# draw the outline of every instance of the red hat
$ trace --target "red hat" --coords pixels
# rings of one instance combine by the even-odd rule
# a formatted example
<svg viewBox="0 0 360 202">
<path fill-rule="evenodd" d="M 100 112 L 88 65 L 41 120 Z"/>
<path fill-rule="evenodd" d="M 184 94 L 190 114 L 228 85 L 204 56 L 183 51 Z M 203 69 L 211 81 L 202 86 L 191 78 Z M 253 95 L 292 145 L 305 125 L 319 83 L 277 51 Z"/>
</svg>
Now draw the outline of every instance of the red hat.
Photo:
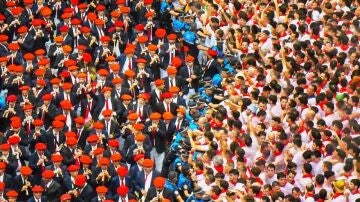
<svg viewBox="0 0 360 202">
<path fill-rule="evenodd" d="M 207 54 L 213 57 L 217 57 L 217 51 L 216 50 L 208 49 L 207 52 Z"/>
<path fill-rule="evenodd" d="M 73 51 L 72 50 L 71 46 L 67 45 L 64 45 L 62 48 L 65 53 L 69 53 Z"/>
<path fill-rule="evenodd" d="M 77 76 L 77 78 L 85 79 L 87 76 L 87 74 L 83 72 L 80 72 Z"/>
<path fill-rule="evenodd" d="M 96 20 L 97 16 L 96 13 L 92 12 L 89 12 L 87 16 L 87 17 L 89 21 L 93 21 Z"/>
<path fill-rule="evenodd" d="M 18 90 L 22 91 L 26 91 L 30 90 L 30 87 L 26 85 L 24 85 L 18 88 L 20 89 Z"/>
<path fill-rule="evenodd" d="M 28 30 L 26 26 L 22 26 L 18 28 L 17 31 L 19 33 L 26 33 Z"/>
<path fill-rule="evenodd" d="M 170 120 L 174 119 L 174 115 L 170 112 L 164 112 L 162 116 L 164 120 Z"/>
<path fill-rule="evenodd" d="M 45 23 L 44 22 L 44 21 L 40 19 L 33 19 L 31 23 L 34 27 L 36 26 L 40 26 Z"/>
<path fill-rule="evenodd" d="M 104 166 L 106 166 L 110 164 L 110 160 L 108 158 L 104 157 L 103 157 L 99 159 L 99 165 Z"/>
<path fill-rule="evenodd" d="M 87 8 L 87 4 L 85 3 L 81 3 L 77 6 L 79 10 L 80 9 L 86 9 Z"/>
<path fill-rule="evenodd" d="M 66 139 L 66 144 L 70 146 L 73 146 L 77 144 L 77 139 L 74 137 L 70 137 Z"/>
<path fill-rule="evenodd" d="M 11 13 L 14 15 L 20 15 L 22 13 L 23 9 L 24 8 L 18 7 L 13 7 L 15 8 L 11 9 Z"/>
<path fill-rule="evenodd" d="M 96 134 L 91 134 L 93 135 L 88 136 L 86 140 L 87 140 L 87 142 L 91 143 L 96 142 L 100 139 L 99 138 Z"/>
<path fill-rule="evenodd" d="M 85 184 L 87 179 L 85 175 L 77 175 L 75 179 L 75 185 L 79 187 L 84 187 Z"/>
<path fill-rule="evenodd" d="M 68 100 L 64 100 L 60 102 L 61 108 L 64 110 L 71 110 L 72 106 L 72 103 Z"/>
<path fill-rule="evenodd" d="M 138 25 L 134 25 L 136 26 L 134 27 L 136 31 L 140 32 L 143 31 L 144 31 L 144 27 L 146 27 L 142 24 L 136 24 Z"/>
<path fill-rule="evenodd" d="M 127 14 L 130 13 L 130 7 L 124 7 L 126 6 L 120 8 L 120 12 L 123 14 Z"/>
<path fill-rule="evenodd" d="M 105 24 L 105 22 L 101 19 L 96 19 L 95 22 L 96 25 L 100 26 Z"/>
<path fill-rule="evenodd" d="M 10 102 L 15 102 L 17 99 L 16 95 L 10 95 L 7 97 L 7 101 Z"/>
<path fill-rule="evenodd" d="M 13 7 L 17 4 L 13 1 L 7 1 L 6 4 L 7 7 Z"/>
<path fill-rule="evenodd" d="M 140 123 L 135 123 L 134 125 L 133 123 L 133 128 L 136 130 L 140 131 L 144 129 L 145 125 L 144 127 L 144 124 Z"/>
<path fill-rule="evenodd" d="M 147 46 L 147 49 L 150 51 L 157 51 L 158 47 L 155 45 L 153 44 L 151 44 Z"/>
<path fill-rule="evenodd" d="M 111 41 L 111 38 L 108 36 L 102 36 L 100 40 L 102 43 Z"/>
<path fill-rule="evenodd" d="M 154 3 L 153 2 L 153 0 L 144 0 L 144 4 L 147 5 Z"/>
<path fill-rule="evenodd" d="M 47 58 L 41 58 L 38 62 L 38 66 L 44 66 L 48 64 L 50 64 L 50 60 Z"/>
<path fill-rule="evenodd" d="M 36 82 L 37 85 L 44 86 L 46 85 L 46 81 L 43 79 L 38 79 Z"/>
<path fill-rule="evenodd" d="M 71 165 L 66 169 L 70 172 L 74 172 L 79 170 L 80 169 L 79 166 L 75 165 Z"/>
<path fill-rule="evenodd" d="M 18 144 L 20 142 L 21 138 L 19 136 L 15 135 L 11 136 L 8 138 L 8 144 L 13 145 Z"/>
<path fill-rule="evenodd" d="M 50 94 L 44 94 L 42 97 L 43 100 L 47 100 L 48 101 L 52 100 L 52 95 Z"/>
<path fill-rule="evenodd" d="M 115 10 L 113 11 L 112 11 L 110 15 L 112 16 L 110 17 L 119 18 L 121 14 L 119 11 Z"/>
<path fill-rule="evenodd" d="M 134 48 L 130 47 L 126 47 L 124 51 L 124 54 L 128 55 L 129 54 L 134 54 L 135 50 Z"/>
<path fill-rule="evenodd" d="M 82 164 L 91 164 L 92 162 L 92 160 L 90 156 L 86 155 L 84 155 L 80 156 L 80 159 L 79 159 Z"/>
<path fill-rule="evenodd" d="M 105 10 L 105 6 L 101 4 L 98 4 L 96 7 L 96 11 L 104 11 Z"/>
<path fill-rule="evenodd" d="M 42 76 L 44 76 L 45 72 L 45 69 L 41 69 L 39 68 L 35 70 L 34 73 L 37 77 Z"/>
<path fill-rule="evenodd" d="M 121 100 L 130 100 L 133 98 L 128 94 L 124 94 L 121 96 Z"/>
<path fill-rule="evenodd" d="M 74 121 L 75 121 L 75 123 L 83 125 L 84 123 L 85 125 L 85 119 L 83 117 L 79 116 L 77 117 L 76 117 Z"/>
<path fill-rule="evenodd" d="M 0 14 L 0 21 L 4 21 L 6 18 L 4 15 Z"/>
<path fill-rule="evenodd" d="M 72 13 L 68 13 L 64 12 L 61 16 L 62 19 L 68 19 L 72 17 Z"/>
<path fill-rule="evenodd" d="M 156 14 L 152 11 L 149 11 L 145 13 L 145 18 L 154 17 L 155 15 Z"/>
<path fill-rule="evenodd" d="M 17 121 L 19 120 L 15 121 L 11 121 L 11 127 L 14 128 L 20 128 L 21 126 L 21 121 Z"/>
<path fill-rule="evenodd" d="M 64 40 L 63 36 L 59 35 L 61 36 L 58 36 L 54 37 L 54 41 L 57 43 L 62 43 Z"/>
<path fill-rule="evenodd" d="M 137 60 L 136 58 L 136 63 L 145 63 L 146 65 L 147 61 L 147 60 L 143 58 L 138 58 Z"/>
<path fill-rule="evenodd" d="M 25 60 L 33 60 L 35 58 L 34 54 L 30 53 L 25 53 L 27 54 L 23 54 L 25 55 L 23 56 Z"/>
<path fill-rule="evenodd" d="M 155 32 L 155 36 L 158 38 L 164 38 L 164 37 L 166 34 L 166 30 L 162 28 L 158 28 Z"/>
<path fill-rule="evenodd" d="M 14 51 L 19 49 L 20 47 L 18 43 L 17 42 L 13 42 L 9 44 L 8 47 L 9 50 L 13 50 Z"/>
<path fill-rule="evenodd" d="M 14 190 L 11 190 L 7 192 L 6 195 L 7 197 L 11 197 L 14 198 L 18 197 L 18 192 Z"/>
<path fill-rule="evenodd" d="M 104 128 L 104 124 L 102 124 L 102 123 L 98 121 L 93 123 L 93 128 L 96 129 L 100 130 Z"/>
<path fill-rule="evenodd" d="M 177 39 L 177 35 L 175 34 L 170 34 L 167 36 L 168 40 L 176 40 Z"/>
<path fill-rule="evenodd" d="M 39 185 L 35 185 L 32 189 L 33 194 L 34 193 L 38 193 L 41 192 L 41 194 L 44 190 L 44 188 Z"/>
<path fill-rule="evenodd" d="M 63 114 L 58 114 L 60 115 L 55 116 L 54 121 L 56 121 L 65 122 L 66 120 L 66 116 Z"/>
<path fill-rule="evenodd" d="M 20 173 L 23 175 L 27 176 L 31 175 L 32 171 L 32 169 L 30 167 L 26 166 L 22 166 L 20 169 Z"/>
<path fill-rule="evenodd" d="M 107 193 L 108 192 L 108 188 L 104 186 L 99 186 L 96 188 L 96 192 L 99 193 Z"/>
<path fill-rule="evenodd" d="M 113 71 L 116 71 L 120 70 L 120 65 L 116 63 L 110 65 L 110 69 Z"/>
<path fill-rule="evenodd" d="M 133 77 L 137 74 L 132 70 L 129 69 L 125 71 L 125 76 L 129 77 Z"/>
<path fill-rule="evenodd" d="M 91 29 L 90 28 L 86 26 L 82 26 L 80 29 L 81 32 L 84 33 L 90 33 Z"/>
<path fill-rule="evenodd" d="M 23 0 L 24 4 L 33 4 L 34 2 L 34 0 L 24 0 L 24 2 Z"/>
<path fill-rule="evenodd" d="M 156 80 L 155 80 L 154 84 L 156 85 L 154 86 L 160 87 L 158 86 L 164 85 L 165 81 L 162 79 L 158 79 Z"/>
<path fill-rule="evenodd" d="M 128 120 L 137 120 L 139 117 L 137 113 L 130 113 L 127 117 Z"/>
<path fill-rule="evenodd" d="M 153 120 L 157 120 L 161 119 L 161 114 L 156 112 L 155 112 L 151 114 L 150 115 L 150 119 Z"/>
<path fill-rule="evenodd" d="M 112 147 L 119 147 L 119 143 L 117 139 L 111 139 L 108 141 L 108 145 Z"/>
<path fill-rule="evenodd" d="M 46 53 L 47 52 L 43 49 L 38 49 L 34 52 L 36 56 L 37 55 L 45 55 Z"/>
<path fill-rule="evenodd" d="M 119 77 L 116 78 L 115 77 L 112 81 L 112 84 L 116 85 L 117 84 L 121 84 L 123 81 L 123 79 Z"/>
<path fill-rule="evenodd" d="M 154 161 L 150 159 L 144 159 L 142 166 L 148 168 L 150 168 L 154 166 Z"/>
<path fill-rule="evenodd" d="M 7 143 L 4 143 L 0 145 L 1 152 L 2 151 L 6 151 L 10 150 L 11 146 L 11 145 Z"/>
<path fill-rule="evenodd" d="M 52 126 L 55 128 L 63 128 L 65 124 L 63 123 L 65 122 L 60 121 L 56 121 L 56 120 L 52 122 Z"/>
<path fill-rule="evenodd" d="M 172 66 L 170 66 L 167 68 L 167 72 L 170 76 L 171 75 L 177 74 L 177 70 L 176 67 Z"/>
<path fill-rule="evenodd" d="M 65 90 L 69 90 L 73 87 L 72 83 L 67 83 L 69 82 L 65 83 L 62 85 L 63 90 L 64 89 Z"/>
<path fill-rule="evenodd" d="M 173 86 L 169 88 L 169 92 L 171 93 L 175 93 L 175 94 L 180 92 L 180 88 L 176 86 Z"/>
<path fill-rule="evenodd" d="M 51 161 L 54 162 L 62 162 L 63 160 L 63 158 L 61 154 L 53 154 L 51 157 Z"/>
<path fill-rule="evenodd" d="M 88 63 L 92 61 L 92 55 L 91 57 L 90 53 L 84 53 L 83 56 L 83 60 L 84 62 L 88 62 Z"/>
<path fill-rule="evenodd" d="M 187 55 L 185 59 L 186 62 L 191 62 L 195 60 L 196 59 L 192 56 L 190 55 Z"/>
<path fill-rule="evenodd" d="M 70 138 L 75 138 L 76 140 L 77 136 L 76 133 L 72 131 L 67 131 L 66 133 L 65 131 L 65 136 L 67 139 Z"/>
<path fill-rule="evenodd" d="M 98 69 L 98 74 L 101 76 L 106 76 L 110 73 L 105 69 L 100 69 L 99 71 Z"/>
<path fill-rule="evenodd" d="M 148 37 L 144 35 L 140 35 L 142 36 L 138 36 L 137 41 L 140 43 L 146 43 L 148 41 Z"/>
<path fill-rule="evenodd" d="M 62 194 L 60 198 L 61 201 L 70 200 L 72 199 L 70 198 L 72 198 L 70 194 Z"/>
<path fill-rule="evenodd" d="M 116 58 L 114 56 L 110 55 L 107 57 L 106 57 L 105 61 L 108 62 L 112 62 L 116 60 Z"/>
<path fill-rule="evenodd" d="M 138 154 L 134 156 L 134 161 L 136 162 L 141 159 L 145 158 L 145 155 L 143 154 Z"/>
<path fill-rule="evenodd" d="M 71 66 L 76 66 L 77 64 L 77 62 L 75 60 L 71 59 L 68 60 L 64 62 L 64 66 L 67 68 Z"/>
<path fill-rule="evenodd" d="M 66 71 L 64 71 L 60 73 L 60 75 L 62 78 L 66 78 L 70 77 L 70 72 Z"/>
<path fill-rule="evenodd" d="M 40 11 L 41 15 L 45 17 L 46 16 L 50 16 L 52 13 L 52 9 L 48 8 L 50 7 L 43 6 Z"/>
<path fill-rule="evenodd" d="M 42 126 L 44 124 L 42 120 L 40 119 L 37 119 L 33 120 L 32 124 L 35 126 Z"/>
<path fill-rule="evenodd" d="M 8 62 L 8 58 L 3 56 L 2 58 L 0 55 L 0 62 Z M 1 37 L 1 36 L 0 35 L 0 37 Z M 0 42 L 1 42 L 1 41 L 0 40 Z"/>
<path fill-rule="evenodd" d="M 71 24 L 74 25 L 80 25 L 81 24 L 81 20 L 77 18 L 73 18 L 71 21 Z"/>
<path fill-rule="evenodd" d="M 161 177 L 156 177 L 153 182 L 153 183 L 156 188 L 163 188 L 165 186 L 166 180 L 165 178 Z"/>
<path fill-rule="evenodd" d="M 171 65 L 177 68 L 181 67 L 182 63 L 182 59 L 178 57 L 173 57 L 172 60 Z"/>
<path fill-rule="evenodd" d="M 1 35 L 0 36 L 0 42 L 4 42 L 8 40 L 8 36 L 3 34 Z"/>
<path fill-rule="evenodd" d="M 114 26 L 117 27 L 123 27 L 124 25 L 124 23 L 122 21 L 118 20 L 116 22 L 115 20 Z"/>
<path fill-rule="evenodd" d="M 172 96 L 172 93 L 168 92 L 164 92 L 161 96 L 163 99 L 167 99 L 172 98 L 173 94 Z"/>
<path fill-rule="evenodd" d="M 46 150 L 47 147 L 46 144 L 42 143 L 38 142 L 40 143 L 36 143 L 35 148 L 37 151 L 42 151 Z"/>
<path fill-rule="evenodd" d="M 144 134 L 137 134 L 134 139 L 136 140 L 134 141 L 144 141 L 146 137 Z"/>
<path fill-rule="evenodd" d="M 65 9 L 64 7 L 63 13 L 73 13 L 74 11 L 74 9 L 70 7 L 66 7 Z"/>
<path fill-rule="evenodd" d="M 180 113 L 184 115 L 186 114 L 186 112 L 185 108 L 181 107 L 180 107 L 176 110 L 179 114 Z"/>
<path fill-rule="evenodd" d="M 51 170 L 46 170 L 42 172 L 42 177 L 46 179 L 52 179 L 55 175 L 53 171 Z"/>
<path fill-rule="evenodd" d="M 103 154 L 104 150 L 104 148 L 100 147 L 96 148 L 93 152 L 93 154 L 97 156 L 98 155 Z"/>
<path fill-rule="evenodd" d="M 121 196 L 126 196 L 129 191 L 129 189 L 126 185 L 122 185 L 118 187 L 117 190 L 117 194 Z"/>
<path fill-rule="evenodd" d="M 6 163 L 4 162 L 0 162 L 0 170 L 5 170 L 6 168 Z M 0 190 L 4 190 L 2 189 L 4 188 L 1 189 L 1 183 L 0 186 Z"/>
<path fill-rule="evenodd" d="M 116 173 L 117 171 L 117 173 L 120 177 L 124 177 L 128 175 L 128 168 L 124 166 L 120 166 L 119 168 L 118 166 Z"/>
</svg>

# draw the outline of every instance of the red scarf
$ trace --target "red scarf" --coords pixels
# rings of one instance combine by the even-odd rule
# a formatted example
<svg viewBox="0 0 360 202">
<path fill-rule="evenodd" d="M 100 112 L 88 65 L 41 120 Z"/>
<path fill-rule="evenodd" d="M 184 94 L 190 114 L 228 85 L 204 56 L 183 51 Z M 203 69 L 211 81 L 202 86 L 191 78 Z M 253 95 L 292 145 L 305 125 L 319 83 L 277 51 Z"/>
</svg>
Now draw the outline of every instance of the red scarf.
<svg viewBox="0 0 360 202">
<path fill-rule="evenodd" d="M 279 34 L 279 38 L 281 38 L 287 36 L 287 34 L 288 33 L 284 32 Z"/>
<path fill-rule="evenodd" d="M 220 173 L 223 173 L 223 166 L 221 165 L 217 166 L 214 166 L 215 170 Z"/>
<path fill-rule="evenodd" d="M 338 197 L 344 195 L 341 193 L 336 193 L 333 195 L 333 199 L 334 199 Z"/>
<path fill-rule="evenodd" d="M 313 197 L 312 198 L 314 197 L 314 193 L 310 192 L 307 192 L 305 196 L 305 198 Z"/>
<path fill-rule="evenodd" d="M 340 47 L 343 51 L 344 51 L 348 50 L 349 46 L 345 44 L 341 44 Z"/>
<path fill-rule="evenodd" d="M 312 174 L 305 173 L 304 175 L 303 173 L 303 178 L 312 178 L 313 177 Z"/>
<path fill-rule="evenodd" d="M 280 156 L 282 153 L 283 152 L 278 151 L 274 151 L 273 153 L 274 157 Z"/>
</svg>

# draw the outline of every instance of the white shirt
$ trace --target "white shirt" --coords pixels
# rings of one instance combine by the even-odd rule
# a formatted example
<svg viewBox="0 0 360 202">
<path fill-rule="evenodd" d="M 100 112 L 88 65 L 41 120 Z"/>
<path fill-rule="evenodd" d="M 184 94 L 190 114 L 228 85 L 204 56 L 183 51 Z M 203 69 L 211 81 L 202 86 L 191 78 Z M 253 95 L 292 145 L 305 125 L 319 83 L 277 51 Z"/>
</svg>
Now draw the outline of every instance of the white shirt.
<svg viewBox="0 0 360 202">
<path fill-rule="evenodd" d="M 144 188 L 145 192 L 147 192 L 151 185 L 151 181 L 153 172 L 152 171 L 148 174 L 147 175 Z M 146 174 L 144 171 L 144 176 L 145 178 Z"/>
</svg>

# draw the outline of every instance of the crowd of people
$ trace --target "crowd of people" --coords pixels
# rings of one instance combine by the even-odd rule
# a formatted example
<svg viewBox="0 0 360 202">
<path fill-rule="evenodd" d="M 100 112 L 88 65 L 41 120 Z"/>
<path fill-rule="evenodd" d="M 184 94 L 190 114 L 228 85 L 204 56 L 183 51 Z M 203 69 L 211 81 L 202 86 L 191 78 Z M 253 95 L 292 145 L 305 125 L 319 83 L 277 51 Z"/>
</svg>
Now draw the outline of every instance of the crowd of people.
<svg viewBox="0 0 360 202">
<path fill-rule="evenodd" d="M 136 201 L 155 202 L 234 202 L 238 201 L 291 202 L 360 202 L 360 103 L 360 0 L 249 0 L 69 0 L 7 0 L 0 3 L 0 202 L 59 202 L 103 202 L 107 201 L 124 202 Z"/>
</svg>

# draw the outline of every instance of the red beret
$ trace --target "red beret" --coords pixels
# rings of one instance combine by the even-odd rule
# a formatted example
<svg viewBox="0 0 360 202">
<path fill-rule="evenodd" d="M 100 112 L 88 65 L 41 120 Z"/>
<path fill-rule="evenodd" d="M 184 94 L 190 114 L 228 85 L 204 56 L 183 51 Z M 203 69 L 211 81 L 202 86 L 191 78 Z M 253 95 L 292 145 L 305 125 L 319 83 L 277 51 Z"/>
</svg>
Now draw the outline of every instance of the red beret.
<svg viewBox="0 0 360 202">
<path fill-rule="evenodd" d="M 14 145 L 19 143 L 21 139 L 19 136 L 15 135 L 12 136 L 8 138 L 8 142 L 10 145 Z"/>
<path fill-rule="evenodd" d="M 40 19 L 33 19 L 31 23 L 33 26 L 40 26 L 45 23 L 44 22 L 44 21 Z"/>
<path fill-rule="evenodd" d="M 216 50 L 208 49 L 207 52 L 207 54 L 213 57 L 217 57 L 217 51 Z"/>
<path fill-rule="evenodd" d="M 131 100 L 132 99 L 131 95 L 125 94 L 124 93 L 121 97 L 121 100 Z"/>
<path fill-rule="evenodd" d="M 2 170 L 6 169 L 6 163 L 4 162 L 0 162 L 0 170 Z M 0 188 L 0 190 L 1 190 L 1 189 Z"/>
<path fill-rule="evenodd" d="M 9 151 L 11 147 L 11 145 L 6 143 L 4 143 L 0 145 L 1 152 L 2 151 Z"/>
<path fill-rule="evenodd" d="M 133 123 L 133 128 L 136 130 L 140 131 L 144 129 L 144 124 L 140 123 L 135 123 L 134 125 Z"/>
<path fill-rule="evenodd" d="M 117 84 L 121 84 L 123 81 L 124 80 L 119 77 L 116 77 L 118 78 L 114 78 L 112 81 L 112 84 L 116 85 Z M 131 99 L 131 98 L 130 97 L 130 99 Z"/>
<path fill-rule="evenodd" d="M 102 124 L 102 123 L 98 121 L 93 123 L 93 127 L 94 129 L 98 129 L 99 130 L 104 128 L 104 124 Z"/>
<path fill-rule="evenodd" d="M 181 67 L 182 63 L 182 59 L 178 57 L 173 57 L 172 60 L 171 65 L 177 68 Z"/>
<path fill-rule="evenodd" d="M 26 166 L 22 166 L 20 169 L 20 173 L 23 175 L 27 176 L 31 175 L 32 171 L 32 169 L 30 167 Z"/>
<path fill-rule="evenodd" d="M 0 42 L 3 42 L 8 40 L 8 36 L 3 34 L 1 35 L 0 36 Z"/>
<path fill-rule="evenodd" d="M 164 187 L 166 182 L 165 178 L 161 177 L 156 177 L 153 182 L 153 183 L 156 188 L 162 188 Z"/>
<path fill-rule="evenodd" d="M 173 86 L 169 88 L 169 92 L 172 93 L 179 93 L 180 92 L 180 88 L 176 86 Z"/>
<path fill-rule="evenodd" d="M 85 183 L 86 183 L 86 179 L 87 179 L 85 175 L 77 175 L 75 179 L 75 185 L 79 187 L 84 187 Z"/>
<path fill-rule="evenodd" d="M 60 104 L 62 109 L 65 110 L 70 110 L 72 107 L 72 105 L 70 101 L 68 100 L 63 100 L 63 102 L 62 100 Z"/>
<path fill-rule="evenodd" d="M 103 186 L 99 186 L 96 188 L 96 192 L 99 193 L 107 193 L 108 189 L 107 187 Z"/>
<path fill-rule="evenodd" d="M 156 80 L 155 80 L 154 84 L 156 85 L 154 86 L 160 87 L 158 86 L 164 85 L 165 81 L 162 79 L 158 79 Z"/>
<path fill-rule="evenodd" d="M 77 18 L 73 18 L 71 21 L 71 24 L 74 25 L 80 25 L 81 24 L 81 20 Z"/>
<path fill-rule="evenodd" d="M 98 4 L 96 7 L 96 11 L 104 11 L 105 10 L 105 6 L 101 4 Z"/>
<path fill-rule="evenodd" d="M 79 166 L 75 165 L 71 165 L 66 169 L 70 172 L 78 171 L 80 169 Z"/>
<path fill-rule="evenodd" d="M 166 34 L 166 30 L 162 28 L 158 28 L 155 32 L 155 36 L 158 38 L 164 38 L 164 37 Z"/>
<path fill-rule="evenodd" d="M 103 157 L 99 159 L 99 164 L 102 166 L 106 166 L 110 164 L 110 160 L 107 158 L 105 157 Z"/>
<path fill-rule="evenodd" d="M 18 43 L 17 42 L 13 42 L 8 45 L 9 50 L 13 50 L 14 51 L 19 49 L 20 47 Z"/>
<path fill-rule="evenodd" d="M 80 156 L 80 159 L 79 159 L 82 164 L 91 164 L 92 162 L 92 160 L 90 156 L 86 155 L 84 155 Z"/>
<path fill-rule="evenodd" d="M 128 168 L 124 166 L 120 166 L 119 168 L 118 166 L 116 173 L 117 171 L 117 173 L 120 177 L 124 177 L 128 175 Z"/>
<path fill-rule="evenodd" d="M 167 73 L 170 75 L 177 74 L 177 70 L 176 67 L 172 66 L 169 66 L 167 69 Z"/>
<path fill-rule="evenodd" d="M 9 190 L 6 194 L 7 197 L 18 197 L 18 192 L 14 190 Z"/>
<path fill-rule="evenodd" d="M 154 161 L 150 159 L 144 159 L 142 166 L 145 167 L 149 168 L 154 166 Z"/>
<path fill-rule="evenodd" d="M 24 0 L 24 2 L 23 0 L 24 4 L 33 4 L 34 0 Z"/>
<path fill-rule="evenodd" d="M 99 148 L 96 148 L 93 152 L 94 155 L 98 155 L 103 154 L 104 150 L 105 149 L 101 147 L 97 147 Z"/>
<path fill-rule="evenodd" d="M 161 114 L 156 112 L 155 112 L 151 114 L 150 115 L 150 119 L 153 120 L 159 120 L 161 118 Z"/>
<path fill-rule="evenodd" d="M 126 196 L 129 191 L 129 189 L 126 185 L 122 185 L 118 187 L 117 190 L 117 194 L 121 196 Z"/>
<path fill-rule="evenodd" d="M 122 21 L 118 20 L 116 22 L 115 20 L 114 26 L 117 27 L 123 27 L 124 25 L 124 23 Z"/>
<path fill-rule="evenodd" d="M 52 126 L 55 128 L 60 128 L 64 127 L 65 124 L 61 121 L 56 121 L 56 120 L 52 122 Z"/>
<path fill-rule="evenodd" d="M 146 137 L 144 134 L 137 134 L 134 139 L 136 140 L 134 141 L 144 141 Z"/>
<path fill-rule="evenodd" d="M 85 124 L 85 119 L 83 117 L 79 116 L 77 117 L 76 117 L 74 121 L 76 122 L 74 123 L 82 124 L 80 125 Z"/>
<path fill-rule="evenodd" d="M 33 120 L 32 124 L 35 126 L 42 126 L 44 124 L 42 120 L 40 119 L 37 119 Z"/>
<path fill-rule="evenodd" d="M 121 161 L 122 157 L 120 153 L 114 153 L 113 156 L 112 154 L 110 158 L 112 162 L 119 161 Z"/>
<path fill-rule="evenodd" d="M 80 28 L 80 31 L 83 33 L 90 33 L 91 29 L 88 27 L 86 26 L 84 26 Z"/>
<path fill-rule="evenodd" d="M 148 37 L 144 35 L 140 36 L 139 35 L 137 39 L 138 43 L 146 43 L 148 41 Z"/>
<path fill-rule="evenodd" d="M 77 143 L 77 139 L 74 137 L 70 137 L 66 139 L 66 144 L 70 146 L 76 145 Z"/>
<path fill-rule="evenodd" d="M 127 117 L 128 120 L 137 120 L 139 117 L 137 113 L 130 113 Z"/>
<path fill-rule="evenodd" d="M 45 191 L 44 190 L 44 188 L 39 185 L 35 185 L 32 189 L 32 192 L 37 193 Z"/>
<path fill-rule="evenodd" d="M 120 8 L 120 12 L 123 14 L 127 14 L 130 13 L 130 7 L 126 7 L 124 6 Z"/>
<path fill-rule="evenodd" d="M 96 142 L 100 139 L 99 138 L 96 134 L 91 134 L 93 135 L 88 136 L 86 140 L 88 141 L 86 142 L 93 143 L 91 142 Z"/>
<path fill-rule="evenodd" d="M 170 34 L 167 36 L 168 40 L 176 40 L 177 39 L 177 35 L 175 34 Z"/>
<path fill-rule="evenodd" d="M 7 101 L 10 102 L 15 102 L 17 99 L 16 95 L 10 95 L 7 97 Z"/>
<path fill-rule="evenodd" d="M 52 162 L 59 162 L 63 161 L 63 158 L 61 154 L 53 154 L 51 157 Z"/>
<path fill-rule="evenodd" d="M 64 12 L 61 16 L 62 19 L 66 19 L 71 18 L 72 14 L 73 13 L 68 13 Z M 60 29 L 60 31 L 61 31 L 61 30 Z"/>
<path fill-rule="evenodd" d="M 92 61 L 92 57 L 89 53 L 85 53 L 84 52 L 83 57 L 84 62 L 88 62 L 88 63 Z"/>
<path fill-rule="evenodd" d="M 144 27 L 146 27 L 142 24 L 136 24 L 138 25 L 134 25 L 136 26 L 134 27 L 136 31 L 140 31 L 138 32 L 143 31 L 144 31 Z"/>
<path fill-rule="evenodd" d="M 11 13 L 14 15 L 20 15 L 22 13 L 23 9 L 24 8 L 18 7 L 13 7 L 15 8 L 11 9 Z"/>
<path fill-rule="evenodd" d="M 87 4 L 85 3 L 81 3 L 77 6 L 79 10 L 80 9 L 86 9 L 87 8 Z"/>
<path fill-rule="evenodd" d="M 112 147 L 119 147 L 119 143 L 118 140 L 114 139 L 110 139 L 108 142 L 108 145 Z"/>
<path fill-rule="evenodd" d="M 195 58 L 193 56 L 189 55 L 187 55 L 185 59 L 186 62 L 190 62 L 195 60 Z"/>
<path fill-rule="evenodd" d="M 0 182 L 0 191 L 4 191 L 5 187 L 5 183 L 4 182 Z M 1 164 L 4 164 L 2 161 Z"/>
<path fill-rule="evenodd" d="M 172 98 L 173 94 L 172 96 L 172 93 L 168 92 L 164 92 L 161 96 L 163 99 L 167 99 Z"/>
<path fill-rule="evenodd" d="M 30 87 L 26 85 L 24 85 L 18 88 L 20 89 L 18 90 L 22 91 L 26 91 L 30 90 Z"/>
<path fill-rule="evenodd" d="M 143 154 L 138 154 L 134 156 L 134 161 L 136 162 L 141 159 L 145 158 L 145 155 Z"/>
<path fill-rule="evenodd" d="M 17 31 L 19 33 L 26 33 L 28 30 L 26 26 L 22 26 L 18 28 Z"/>
<path fill-rule="evenodd" d="M 96 19 L 95 22 L 96 25 L 101 26 L 99 25 L 104 25 L 105 22 L 101 19 Z"/>
<path fill-rule="evenodd" d="M 111 38 L 108 36 L 102 36 L 100 40 L 102 43 L 111 41 Z"/>
<path fill-rule="evenodd" d="M 36 150 L 41 151 L 45 150 L 47 148 L 46 144 L 42 143 L 36 143 L 35 148 Z"/>
<path fill-rule="evenodd" d="M 72 199 L 70 198 L 72 198 L 70 194 L 62 194 L 60 198 L 61 201 L 70 200 Z"/>
<path fill-rule="evenodd" d="M 49 100 L 47 101 L 52 100 L 52 95 L 50 94 L 44 94 L 42 97 L 43 100 Z"/>
<path fill-rule="evenodd" d="M 132 70 L 129 69 L 125 71 L 125 76 L 129 77 L 133 77 L 137 74 Z"/>
<path fill-rule="evenodd" d="M 36 82 L 36 84 L 43 86 L 47 85 L 46 84 L 46 81 L 43 79 L 38 79 Z"/>
<path fill-rule="evenodd" d="M 20 128 L 21 126 L 21 121 L 15 120 L 17 121 L 11 121 L 11 127 L 14 128 Z"/>
<path fill-rule="evenodd" d="M 42 172 L 42 177 L 46 179 L 52 179 L 55 175 L 53 171 L 51 170 L 46 170 Z"/>
</svg>

